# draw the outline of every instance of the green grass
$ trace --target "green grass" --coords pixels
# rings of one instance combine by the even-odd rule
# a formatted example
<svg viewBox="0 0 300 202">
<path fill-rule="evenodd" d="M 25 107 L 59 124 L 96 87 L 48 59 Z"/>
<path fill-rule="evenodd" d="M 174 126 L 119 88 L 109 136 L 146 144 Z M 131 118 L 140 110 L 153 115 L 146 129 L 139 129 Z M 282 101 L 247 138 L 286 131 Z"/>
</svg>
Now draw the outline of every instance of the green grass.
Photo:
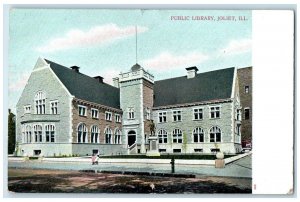
<svg viewBox="0 0 300 202">
<path fill-rule="evenodd" d="M 216 159 L 216 155 L 208 155 L 202 154 L 204 155 L 200 155 L 180 154 L 182 155 L 176 154 L 171 154 L 169 155 L 154 156 L 138 155 L 124 155 L 106 156 L 100 156 L 100 158 L 128 158 L 145 159 L 170 159 L 173 157 L 176 159 L 196 160 L 214 160 Z M 224 158 L 228 158 L 236 155 L 224 155 Z"/>
</svg>

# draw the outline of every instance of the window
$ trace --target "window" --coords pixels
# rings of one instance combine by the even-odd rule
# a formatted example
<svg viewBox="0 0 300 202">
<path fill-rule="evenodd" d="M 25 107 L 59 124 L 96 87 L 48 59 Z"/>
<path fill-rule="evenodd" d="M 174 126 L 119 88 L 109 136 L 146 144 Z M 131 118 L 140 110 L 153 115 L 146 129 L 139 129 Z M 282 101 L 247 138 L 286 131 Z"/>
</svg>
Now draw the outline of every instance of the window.
<svg viewBox="0 0 300 202">
<path fill-rule="evenodd" d="M 55 126 L 53 125 L 46 125 L 45 128 L 46 142 L 55 142 Z"/>
<path fill-rule="evenodd" d="M 146 111 L 146 120 L 150 120 L 151 119 L 151 115 L 150 110 L 147 106 Z"/>
<path fill-rule="evenodd" d="M 87 107 L 79 105 L 78 104 L 79 115 L 82 116 L 86 116 Z"/>
<path fill-rule="evenodd" d="M 251 119 L 250 118 L 250 108 L 245 108 L 244 110 L 245 116 L 245 120 Z"/>
<path fill-rule="evenodd" d="M 105 120 L 110 121 L 112 121 L 112 113 L 110 112 L 105 112 Z"/>
<path fill-rule="evenodd" d="M 97 119 L 98 119 L 98 109 L 96 109 L 92 108 L 91 110 L 91 114 L 92 118 Z"/>
<path fill-rule="evenodd" d="M 105 131 L 105 143 L 107 144 L 111 144 L 112 143 L 111 139 L 112 141 L 112 130 L 109 128 L 108 127 Z"/>
<path fill-rule="evenodd" d="M 242 110 L 238 109 L 236 111 L 236 119 L 237 121 L 241 121 L 241 111 Z"/>
<path fill-rule="evenodd" d="M 128 111 L 128 119 L 134 119 L 135 118 L 134 109 L 133 108 L 129 108 Z"/>
<path fill-rule="evenodd" d="M 115 132 L 114 143 L 117 144 L 121 144 L 121 132 L 118 128 Z"/>
<path fill-rule="evenodd" d="M 77 133 L 78 132 L 77 142 L 80 143 L 86 143 L 87 141 L 87 129 L 85 124 L 81 123 L 80 125 L 79 123 L 78 129 Z"/>
<path fill-rule="evenodd" d="M 29 113 L 31 113 L 31 105 L 26 105 L 28 106 L 24 106 L 24 114 Z"/>
<path fill-rule="evenodd" d="M 210 131 L 210 142 L 221 142 L 221 131 L 219 127 L 215 126 L 211 128 Z"/>
<path fill-rule="evenodd" d="M 50 104 L 50 113 L 53 114 L 58 114 L 58 101 L 51 101 Z"/>
<path fill-rule="evenodd" d="M 22 125 L 22 142 L 25 143 L 31 143 L 31 126 L 29 125 Z"/>
<path fill-rule="evenodd" d="M 173 132 L 173 143 L 182 143 L 182 131 L 179 129 L 174 129 Z"/>
<path fill-rule="evenodd" d="M 179 121 L 181 121 L 181 111 L 173 111 L 173 120 L 174 122 Z"/>
<path fill-rule="evenodd" d="M 194 116 L 194 120 L 202 120 L 203 118 L 203 109 L 201 108 L 197 108 L 193 110 Z"/>
<path fill-rule="evenodd" d="M 210 118 L 220 118 L 220 107 L 216 106 L 217 107 L 210 107 Z"/>
<path fill-rule="evenodd" d="M 42 92 L 38 92 L 35 96 L 35 113 L 38 114 L 45 114 L 45 94 Z"/>
<path fill-rule="evenodd" d="M 164 129 L 160 129 L 162 130 L 159 130 L 158 135 L 158 139 L 159 143 L 164 143 L 164 144 L 168 142 L 168 137 L 167 133 Z"/>
<path fill-rule="evenodd" d="M 194 149 L 194 152 L 201 152 L 199 153 L 203 152 L 203 149 Z"/>
<path fill-rule="evenodd" d="M 99 141 L 98 142 L 99 134 L 99 128 L 95 125 L 91 127 L 91 143 L 98 143 Z"/>
<path fill-rule="evenodd" d="M 115 119 L 116 123 L 121 123 L 121 115 L 119 114 L 115 114 Z"/>
<path fill-rule="evenodd" d="M 159 118 L 158 122 L 161 123 L 166 122 L 166 112 L 159 112 L 159 114 L 158 118 Z"/>
<path fill-rule="evenodd" d="M 249 92 L 249 86 L 245 86 L 245 93 L 248 94 Z"/>
<path fill-rule="evenodd" d="M 193 137 L 194 143 L 197 143 L 204 142 L 204 132 L 202 128 L 197 127 L 197 129 L 196 127 L 193 131 Z"/>
<path fill-rule="evenodd" d="M 42 142 L 42 126 L 40 125 L 35 125 L 34 128 L 34 132 L 35 142 Z"/>
<path fill-rule="evenodd" d="M 173 153 L 181 153 L 181 149 L 173 149 Z"/>
<path fill-rule="evenodd" d="M 166 149 L 159 149 L 160 154 L 161 153 L 165 153 L 166 151 Z"/>
</svg>

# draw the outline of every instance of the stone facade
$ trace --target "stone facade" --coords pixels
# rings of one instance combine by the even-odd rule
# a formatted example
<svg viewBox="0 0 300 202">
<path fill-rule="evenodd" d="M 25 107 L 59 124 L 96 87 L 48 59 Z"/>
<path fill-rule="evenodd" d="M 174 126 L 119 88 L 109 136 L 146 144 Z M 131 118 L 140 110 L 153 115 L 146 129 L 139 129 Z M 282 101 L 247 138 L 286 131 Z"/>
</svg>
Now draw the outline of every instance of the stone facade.
<svg viewBox="0 0 300 202">
<path fill-rule="evenodd" d="M 16 139 L 18 146 L 18 155 L 27 154 L 31 156 L 40 153 L 45 156 L 68 155 L 90 155 L 95 152 L 104 155 L 111 155 L 145 153 L 150 150 L 148 139 L 151 133 L 150 126 L 154 123 L 156 137 L 159 130 L 164 129 L 167 133 L 167 142 L 158 144 L 158 151 L 172 153 L 178 152 L 183 153 L 211 153 L 219 150 L 226 153 L 235 153 L 241 151 L 241 136 L 240 127 L 241 121 L 237 115 L 241 108 L 240 104 L 249 98 L 240 99 L 244 83 L 239 83 L 242 78 L 237 78 L 235 70 L 232 85 L 232 95 L 225 99 L 208 100 L 201 102 L 176 105 L 154 107 L 154 77 L 137 64 L 132 67 L 130 72 L 120 74 L 119 78 L 114 79 L 115 86 L 120 89 L 120 109 L 118 106 L 110 107 L 79 98 L 72 95 L 57 76 L 45 60 L 39 58 L 17 105 L 16 128 Z M 193 130 L 199 127 L 204 131 L 204 141 L 194 142 Z M 221 136 L 220 141 L 211 141 L 210 131 L 214 127 L 220 129 Z M 46 128 L 49 124 L 55 127 L 54 139 L 46 142 Z M 173 133 L 175 129 L 182 131 L 182 142 L 177 143 L 173 142 Z M 41 113 L 36 113 L 36 95 L 44 104 L 45 111 Z M 42 141 L 35 141 L 35 131 L 33 127 L 37 125 L 41 126 Z M 201 120 L 194 120 L 194 109 L 202 109 L 203 116 Z M 220 116 L 216 118 L 211 118 L 211 107 L 218 107 Z M 160 123 L 159 118 L 159 112 L 166 112 L 166 122 Z M 97 141 L 92 140 L 92 130 L 95 126 L 98 130 Z M 173 111 L 180 111 L 180 120 L 173 121 Z M 57 104 L 57 113 L 53 114 L 51 104 L 54 100 Z M 25 139 L 28 135 L 24 129 L 29 125 L 31 140 Z M 120 131 L 120 143 L 113 137 Z M 92 109 L 97 111 L 97 117 L 92 117 Z M 109 128 L 112 132 L 111 136 L 104 134 Z M 82 106 L 85 110 L 84 114 L 78 112 Z M 106 117 L 107 112 L 112 117 L 109 121 Z M 79 126 L 84 126 L 84 136 Z M 120 115 L 120 120 L 116 122 L 116 115 Z M 193 79 L 194 74 L 187 79 Z"/>
<path fill-rule="evenodd" d="M 71 143 L 71 138 L 70 125 L 71 121 L 70 114 L 70 103 L 71 97 L 52 71 L 43 61 L 39 59 L 24 89 L 16 107 L 16 142 L 18 146 L 18 154 L 21 155 L 22 151 L 30 155 L 34 155 L 34 150 L 40 150 L 45 155 L 72 154 Z M 46 125 L 54 125 L 56 130 L 55 139 L 55 144 L 46 142 L 45 132 L 42 133 L 42 142 L 35 142 L 34 131 L 34 126 L 37 125 L 41 126 L 44 132 Z M 35 97 L 40 91 L 45 97 L 45 114 L 35 114 Z M 58 114 L 50 114 L 50 101 L 58 101 Z M 24 141 L 25 132 L 24 130 L 27 126 L 31 128 L 31 142 L 28 141 Z M 25 112 L 24 106 L 30 106 L 30 112 Z"/>
<path fill-rule="evenodd" d="M 156 134 L 159 130 L 163 129 L 167 132 L 168 136 L 167 143 L 159 143 L 159 149 L 168 153 L 173 153 L 175 149 L 180 149 L 182 153 L 194 153 L 201 150 L 201 153 L 211 153 L 213 149 L 218 149 L 225 153 L 235 153 L 240 151 L 240 142 L 235 140 L 236 133 L 233 129 L 234 119 L 232 111 L 233 111 L 233 102 L 229 98 L 229 100 L 217 103 L 218 102 L 214 102 L 210 104 L 197 104 L 190 106 L 175 107 L 171 107 L 160 109 L 153 109 L 153 118 L 156 125 Z M 221 130 L 221 142 L 211 143 L 210 140 L 210 129 L 215 126 L 219 127 Z M 204 142 L 198 143 L 194 143 L 193 138 L 193 130 L 198 127 L 202 128 L 204 132 Z M 183 139 L 186 138 L 185 143 L 173 143 L 173 133 L 174 129 L 179 129 L 182 131 Z M 215 106 L 220 107 L 220 118 L 216 118 L 214 119 L 210 118 L 210 107 Z M 196 108 L 201 108 L 203 111 L 203 118 L 200 120 L 194 120 L 193 115 Z M 181 111 L 181 121 L 173 122 L 173 111 Z M 159 123 L 158 118 L 158 114 L 161 112 L 166 112 L 166 117 L 167 119 L 165 123 Z"/>
<path fill-rule="evenodd" d="M 242 68 L 238 69 L 239 88 L 240 98 L 242 109 L 242 129 L 241 127 L 242 135 L 242 141 L 248 141 L 252 142 L 252 67 L 245 67 L 247 68 Z M 245 113 L 248 108 L 249 110 L 249 117 L 247 118 Z M 249 89 L 247 91 L 246 87 L 247 88 Z"/>
</svg>

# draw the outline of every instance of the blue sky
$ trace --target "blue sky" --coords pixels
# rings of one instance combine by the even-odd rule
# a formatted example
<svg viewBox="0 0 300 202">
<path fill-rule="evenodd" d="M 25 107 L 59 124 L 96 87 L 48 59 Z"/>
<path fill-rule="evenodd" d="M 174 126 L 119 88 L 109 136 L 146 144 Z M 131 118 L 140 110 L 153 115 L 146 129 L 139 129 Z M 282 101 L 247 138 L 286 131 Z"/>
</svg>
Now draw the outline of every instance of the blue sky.
<svg viewBox="0 0 300 202">
<path fill-rule="evenodd" d="M 138 34 L 138 63 L 155 76 L 155 80 L 159 80 L 173 77 L 186 75 L 186 67 L 197 66 L 200 72 L 232 67 L 242 67 L 251 66 L 251 40 L 252 32 L 251 11 L 237 11 L 181 10 L 128 10 L 78 9 L 11 9 L 9 19 L 9 107 L 15 111 L 15 106 L 18 100 L 38 57 L 45 58 L 68 67 L 75 65 L 79 66 L 81 72 L 90 76 L 102 75 L 106 83 L 112 83 L 111 79 L 121 72 L 126 72 L 136 63 L 135 26 L 137 26 Z M 214 20 L 207 21 L 201 20 L 192 20 L 192 16 L 213 16 Z M 237 20 L 218 21 L 219 16 L 235 16 Z M 189 16 L 189 20 L 171 20 L 171 16 Z M 248 21 L 239 21 L 237 16 L 244 16 Z"/>
</svg>

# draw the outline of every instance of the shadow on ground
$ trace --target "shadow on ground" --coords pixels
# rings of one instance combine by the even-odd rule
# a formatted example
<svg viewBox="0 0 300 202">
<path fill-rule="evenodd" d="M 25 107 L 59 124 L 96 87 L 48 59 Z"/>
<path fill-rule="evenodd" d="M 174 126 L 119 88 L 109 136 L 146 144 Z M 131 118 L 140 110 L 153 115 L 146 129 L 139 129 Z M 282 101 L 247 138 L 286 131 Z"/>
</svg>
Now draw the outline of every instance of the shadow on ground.
<svg viewBox="0 0 300 202">
<path fill-rule="evenodd" d="M 81 173 L 77 171 L 49 171 L 41 170 L 19 169 L 9 169 L 8 186 L 9 191 L 23 193 L 251 193 L 251 179 L 241 179 L 231 178 L 213 177 L 187 178 L 161 177 L 151 176 L 137 176 L 116 174 L 100 173 Z"/>
</svg>

